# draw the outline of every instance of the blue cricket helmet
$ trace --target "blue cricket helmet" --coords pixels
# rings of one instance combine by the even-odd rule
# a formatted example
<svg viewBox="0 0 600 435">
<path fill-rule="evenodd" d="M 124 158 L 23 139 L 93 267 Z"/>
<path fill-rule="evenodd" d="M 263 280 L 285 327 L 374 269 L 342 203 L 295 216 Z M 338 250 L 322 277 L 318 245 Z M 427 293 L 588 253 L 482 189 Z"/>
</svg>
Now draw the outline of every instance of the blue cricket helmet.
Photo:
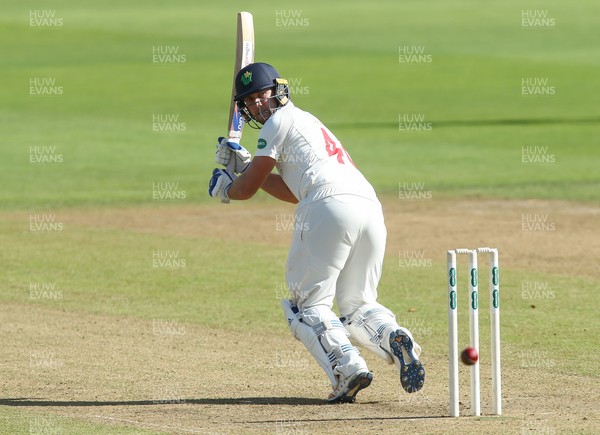
<svg viewBox="0 0 600 435">
<path fill-rule="evenodd" d="M 236 90 L 235 101 L 239 101 L 249 94 L 271 88 L 275 88 L 274 96 L 277 96 L 283 106 L 289 97 L 289 92 L 287 80 L 282 79 L 280 75 L 273 66 L 266 63 L 257 62 L 248 65 L 240 70 L 236 76 L 235 83 Z"/>
</svg>

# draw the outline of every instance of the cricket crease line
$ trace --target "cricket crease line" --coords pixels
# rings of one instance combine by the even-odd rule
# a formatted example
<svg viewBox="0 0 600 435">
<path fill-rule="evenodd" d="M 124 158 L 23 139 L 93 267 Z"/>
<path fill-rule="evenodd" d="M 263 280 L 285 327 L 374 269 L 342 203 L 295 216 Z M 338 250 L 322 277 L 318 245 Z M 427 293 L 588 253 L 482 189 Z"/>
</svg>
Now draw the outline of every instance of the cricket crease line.
<svg viewBox="0 0 600 435">
<path fill-rule="evenodd" d="M 144 422 L 132 420 L 113 417 L 98 415 L 94 415 L 93 417 L 100 419 L 116 421 L 144 426 L 152 427 L 162 429 L 166 429 L 186 432 L 191 433 L 195 433 L 200 434 L 205 433 L 205 434 L 214 432 L 201 431 L 193 429 L 186 429 L 177 427 Z M 81 419 L 81 415 L 71 415 L 73 416 L 65 415 L 74 418 Z"/>
</svg>

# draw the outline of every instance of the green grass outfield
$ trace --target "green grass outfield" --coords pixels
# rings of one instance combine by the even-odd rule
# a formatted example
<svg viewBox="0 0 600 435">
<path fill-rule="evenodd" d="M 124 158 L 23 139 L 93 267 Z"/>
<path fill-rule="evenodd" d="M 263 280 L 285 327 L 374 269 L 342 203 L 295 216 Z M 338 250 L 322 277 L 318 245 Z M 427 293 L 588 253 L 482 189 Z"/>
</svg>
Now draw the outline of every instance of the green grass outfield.
<svg viewBox="0 0 600 435">
<path fill-rule="evenodd" d="M 555 29 L 521 28 L 521 2 L 507 2 L 489 7 L 474 1 L 413 3 L 391 1 L 368 5 L 348 1 L 341 7 L 310 1 L 295 9 L 308 21 L 308 27 L 277 27 L 275 6 L 254 6 L 258 60 L 271 62 L 303 92 L 293 99 L 330 125 L 380 192 L 396 192 L 401 181 L 420 181 L 440 195 L 479 195 L 506 198 L 565 198 L 590 201 L 600 199 L 597 164 L 600 158 L 598 77 L 599 51 L 594 36 L 598 5 L 592 1 L 533 3 L 528 8 L 545 10 L 557 20 Z M 222 134 L 226 123 L 231 74 L 235 13 L 244 3 L 220 6 L 178 1 L 162 7 L 159 3 L 103 2 L 102 7 L 57 1 L 51 8 L 63 21 L 63 28 L 28 27 L 29 9 L 42 10 L 47 7 L 31 1 L 6 6 L 0 19 L 3 85 L 1 91 L 2 160 L 0 164 L 1 206 L 5 209 L 151 202 L 152 182 L 176 181 L 190 193 L 190 202 L 209 201 L 203 193 L 216 136 Z M 30 146 L 53 146 L 63 158 L 62 165 L 30 165 Z M 522 165 L 522 147 L 547 147 L 547 153 L 555 156 L 555 164 L 546 167 Z M 175 114 L 186 126 L 185 132 L 152 132 L 152 114 Z M 553 96 L 521 96 L 522 78 L 543 78 L 556 90 Z M 29 95 L 30 78 L 52 78 L 64 91 L 59 97 Z M 152 63 L 152 46 L 175 47 L 186 57 L 185 63 Z M 399 132 L 399 117 L 406 115 L 422 115 L 432 131 Z M 400 47 L 421 46 L 432 62 L 399 63 Z M 244 142 L 252 150 L 256 136 L 252 131 Z"/>
<path fill-rule="evenodd" d="M 228 220 L 227 209 L 206 196 L 216 137 L 225 134 L 234 49 L 235 12 L 248 9 L 254 14 L 258 60 L 271 63 L 296 86 L 295 104 L 317 115 L 336 134 L 383 198 L 394 198 L 405 183 L 416 184 L 441 199 L 564 200 L 595 207 L 600 199 L 600 48 L 597 43 L 600 3 L 593 1 L 506 1 L 494 4 L 475 1 L 429 1 L 327 2 L 310 0 L 295 4 L 262 2 L 153 1 L 109 0 L 98 3 L 55 0 L 5 3 L 0 14 L 0 160 L 1 260 L 0 302 L 26 307 L 41 304 L 62 311 L 149 320 L 159 318 L 229 330 L 245 329 L 288 335 L 272 287 L 282 281 L 287 247 L 240 241 L 222 244 L 218 233 L 203 238 L 84 225 L 65 226 L 64 231 L 37 234 L 28 231 L 29 217 L 36 214 L 66 215 L 71 213 L 138 207 L 140 215 L 154 209 L 214 203 Z M 512 356 L 531 347 L 550 352 L 559 346 L 564 351 L 555 368 L 559 374 L 585 376 L 597 384 L 600 372 L 590 348 L 597 348 L 598 274 L 578 277 L 556 264 L 556 273 L 521 268 L 503 269 L 503 284 L 517 290 L 503 299 L 503 340 Z M 397 271 L 395 257 L 387 258 L 382 288 L 398 289 L 381 297 L 390 308 L 405 313 L 407 299 L 433 331 L 431 353 L 445 352 L 445 317 L 431 306 L 443 307 L 443 292 L 413 292 L 413 288 L 439 288 L 445 265 L 441 256 L 434 259 L 432 269 Z M 17 365 L 0 364 L 4 387 L 0 399 L 0 433 L 29 433 L 39 423 L 41 432 L 59 428 L 65 433 L 155 433 L 135 428 L 43 413 L 44 409 L 26 410 L 3 405 L 2 399 L 19 396 L 18 386 L 10 384 L 10 373 Z M 519 296 L 518 287 L 523 282 L 551 282 L 558 299 L 541 301 L 535 313 Z M 157 249 L 178 251 L 189 261 L 184 272 L 148 271 L 152 251 Z M 544 10 L 555 19 L 555 28 L 522 28 L 521 17 L 523 10 Z M 42 282 L 56 283 L 64 297 L 31 301 L 29 285 Z M 529 78 L 544 79 L 553 90 L 552 96 L 522 96 L 522 80 Z M 64 23 L 59 27 L 30 27 L 30 10 L 51 11 Z M 186 129 L 178 132 L 153 132 L 155 114 L 176 116 Z M 175 183 L 186 198 L 157 201 L 152 197 L 155 183 Z M 152 63 L 154 46 L 177 48 L 186 62 Z M 30 80 L 52 79 L 62 95 L 30 95 Z M 401 63 L 399 57 L 402 48 L 420 46 L 432 61 Z M 282 10 L 299 12 L 306 26 L 277 26 L 277 13 Z M 420 116 L 431 128 L 402 132 L 404 116 Z M 246 130 L 243 144 L 253 152 L 258 132 Z M 545 331 L 556 326 L 573 338 L 567 342 Z M 32 164 L 32 157 L 58 160 Z M 547 161 L 523 164 L 528 157 Z M 235 274 L 228 261 L 235 256 Z"/>
</svg>

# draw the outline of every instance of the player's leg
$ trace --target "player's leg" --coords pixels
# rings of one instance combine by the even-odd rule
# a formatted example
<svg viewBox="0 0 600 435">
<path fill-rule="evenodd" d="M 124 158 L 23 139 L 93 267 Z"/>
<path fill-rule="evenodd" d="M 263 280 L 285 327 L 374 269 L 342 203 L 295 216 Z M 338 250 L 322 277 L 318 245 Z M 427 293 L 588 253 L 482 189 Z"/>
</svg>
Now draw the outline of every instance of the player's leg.
<svg viewBox="0 0 600 435">
<path fill-rule="evenodd" d="M 304 344 L 330 378 L 333 390 L 328 399 L 332 402 L 340 401 L 353 402 L 357 392 L 370 384 L 372 377 L 364 360 L 357 349 L 350 343 L 347 332 L 332 309 L 337 279 L 349 253 L 351 247 L 343 241 L 343 222 L 331 209 L 326 199 L 298 210 L 295 222 L 297 230 L 294 234 L 287 265 L 287 279 L 292 301 L 282 301 L 292 334 Z"/>
<path fill-rule="evenodd" d="M 282 300 L 282 306 L 286 315 L 289 327 L 295 337 L 302 342 L 328 376 L 332 386 L 332 391 L 328 398 L 328 402 L 353 402 L 357 393 L 362 389 L 370 385 L 373 378 L 359 352 L 350 342 L 347 337 L 347 333 L 341 322 L 333 312 L 328 307 L 321 305 L 300 310 L 289 300 Z"/>
<path fill-rule="evenodd" d="M 381 274 L 385 248 L 386 230 L 381 210 L 360 200 L 355 200 L 356 204 L 349 206 L 348 212 L 363 218 L 360 235 L 354 242 L 346 264 L 338 277 L 336 297 L 344 325 L 350 333 L 352 339 L 398 367 L 402 386 L 408 392 L 418 391 L 423 385 L 425 373 L 419 358 L 421 349 L 408 329 L 399 326 L 393 313 L 385 307 L 377 302 L 377 288 Z M 356 212 L 362 210 L 361 214 Z"/>
<path fill-rule="evenodd" d="M 395 364 L 399 370 L 401 383 L 404 390 L 410 393 L 420 390 L 424 384 L 425 372 L 419 357 L 421 350 L 420 346 L 416 343 L 410 331 L 398 325 L 394 314 L 382 305 L 376 302 L 365 304 L 347 316 L 342 317 L 343 324 L 350 333 L 352 339 L 391 363 Z"/>
</svg>

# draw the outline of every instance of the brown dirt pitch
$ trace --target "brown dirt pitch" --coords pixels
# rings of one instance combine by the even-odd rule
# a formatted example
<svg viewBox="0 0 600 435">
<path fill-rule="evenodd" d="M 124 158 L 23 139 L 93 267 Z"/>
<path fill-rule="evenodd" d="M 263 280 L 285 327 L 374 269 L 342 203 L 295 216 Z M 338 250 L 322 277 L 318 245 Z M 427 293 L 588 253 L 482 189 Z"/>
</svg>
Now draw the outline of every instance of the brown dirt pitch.
<svg viewBox="0 0 600 435">
<path fill-rule="evenodd" d="M 482 417 L 469 417 L 468 372 L 461 368 L 461 418 L 448 418 L 448 376 L 444 310 L 435 333 L 420 340 L 425 350 L 423 357 L 427 371 L 426 388 L 412 396 L 401 392 L 395 369 L 370 355 L 365 355 L 376 378 L 371 387 L 361 392 L 355 404 L 326 405 L 323 399 L 327 393 L 325 376 L 300 344 L 284 333 L 269 334 L 259 326 L 247 329 L 226 330 L 191 324 L 180 325 L 186 333 L 165 335 L 153 334 L 151 320 L 75 312 L 57 308 L 12 302 L 0 305 L 1 330 L 3 334 L 1 415 L 2 420 L 44 415 L 60 429 L 63 416 L 103 425 L 114 434 L 127 427 L 145 433 L 222 434 L 471 433 L 597 433 L 600 429 L 600 382 L 597 369 L 576 372 L 563 369 L 559 348 L 555 367 L 523 368 L 523 357 L 503 344 L 503 416 L 489 416 L 489 371 L 482 366 Z M 600 206 L 564 202 L 471 200 L 401 201 L 386 197 L 384 204 L 388 229 L 388 252 L 392 257 L 405 248 L 426 247 L 425 252 L 444 252 L 449 247 L 502 246 L 501 267 L 523 273 L 533 269 L 537 274 L 566 273 L 595 281 L 600 279 L 598 221 Z M 145 211 L 142 219 L 135 209 L 103 210 L 73 210 L 60 214 L 66 225 L 104 227 L 155 234 L 234 239 L 241 236 L 223 225 L 218 205 L 205 206 L 165 207 Z M 288 236 L 269 231 L 275 211 L 291 211 L 285 206 L 264 202 L 233 207 L 230 218 L 255 222 L 252 232 L 243 236 L 256 243 L 287 245 Z M 273 364 L 273 349 L 280 349 L 284 341 L 287 347 L 281 364 Z M 537 231 L 526 225 L 550 223 L 561 231 Z M 598 335 L 590 330 L 589 346 L 597 353 Z M 199 228 L 191 216 L 204 215 L 206 224 Z M 73 433 L 64 428 L 59 433 Z"/>
</svg>

